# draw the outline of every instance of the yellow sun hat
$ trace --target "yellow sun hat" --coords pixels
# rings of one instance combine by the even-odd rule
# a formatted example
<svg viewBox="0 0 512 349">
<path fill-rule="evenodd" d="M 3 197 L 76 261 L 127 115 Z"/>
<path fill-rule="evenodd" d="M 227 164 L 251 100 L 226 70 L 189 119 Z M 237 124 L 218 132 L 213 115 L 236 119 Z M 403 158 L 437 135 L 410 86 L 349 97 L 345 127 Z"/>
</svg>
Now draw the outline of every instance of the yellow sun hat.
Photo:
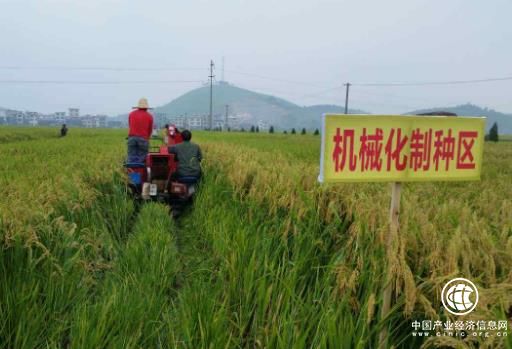
<svg viewBox="0 0 512 349">
<path fill-rule="evenodd" d="M 148 100 L 145 98 L 140 98 L 137 106 L 132 108 L 136 109 L 152 109 L 149 106 Z"/>
</svg>

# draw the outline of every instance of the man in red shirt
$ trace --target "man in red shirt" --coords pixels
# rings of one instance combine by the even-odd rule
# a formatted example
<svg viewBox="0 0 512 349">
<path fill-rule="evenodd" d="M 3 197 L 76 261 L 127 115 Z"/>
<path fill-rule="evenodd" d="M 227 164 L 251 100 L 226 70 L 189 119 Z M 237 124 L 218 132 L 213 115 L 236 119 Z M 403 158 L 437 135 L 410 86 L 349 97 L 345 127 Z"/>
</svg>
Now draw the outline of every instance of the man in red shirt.
<svg viewBox="0 0 512 349">
<path fill-rule="evenodd" d="M 146 98 L 141 98 L 137 107 L 133 107 L 136 109 L 129 114 L 128 154 L 128 163 L 144 163 L 144 160 L 148 152 L 149 144 L 149 140 L 152 134 L 153 126 L 153 116 L 148 112 L 149 106 Z"/>
</svg>

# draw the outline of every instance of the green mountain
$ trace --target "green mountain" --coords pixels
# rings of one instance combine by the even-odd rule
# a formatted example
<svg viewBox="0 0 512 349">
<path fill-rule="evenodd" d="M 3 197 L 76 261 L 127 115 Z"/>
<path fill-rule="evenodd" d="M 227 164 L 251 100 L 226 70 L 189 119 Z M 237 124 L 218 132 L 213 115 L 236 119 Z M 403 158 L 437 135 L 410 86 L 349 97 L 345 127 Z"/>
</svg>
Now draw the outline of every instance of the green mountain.
<svg viewBox="0 0 512 349">
<path fill-rule="evenodd" d="M 213 114 L 219 117 L 225 114 L 226 105 L 229 105 L 229 114 L 240 115 L 243 127 L 254 125 L 262 121 L 279 128 L 304 128 L 312 129 L 320 127 L 320 118 L 323 113 L 331 112 L 342 113 L 344 108 L 333 105 L 322 105 L 302 107 L 275 96 L 258 93 L 229 84 L 224 81 L 213 86 Z M 209 86 L 204 86 L 188 92 L 165 105 L 155 108 L 154 114 L 164 113 L 169 116 L 189 115 L 209 115 L 209 102 L 210 90 Z M 365 113 L 361 111 L 350 110 L 351 113 Z"/>
<path fill-rule="evenodd" d="M 241 126 L 246 128 L 257 124 L 261 121 L 278 128 L 285 129 L 294 128 L 299 129 L 304 127 L 310 129 L 320 128 L 322 113 L 344 113 L 344 108 L 336 105 L 324 105 L 300 106 L 280 98 L 270 95 L 255 92 L 232 85 L 225 82 L 221 82 L 213 86 L 213 114 L 219 118 L 224 116 L 227 104 L 229 108 L 229 114 L 239 116 L 241 120 Z M 163 113 L 168 117 L 199 115 L 208 115 L 210 90 L 209 85 L 194 89 L 177 98 L 165 105 L 155 108 L 154 112 L 158 120 L 158 114 Z M 488 108 L 484 108 L 471 104 L 465 104 L 451 107 L 432 108 L 412 111 L 405 114 L 416 114 L 441 110 L 455 113 L 461 116 L 487 116 L 486 130 L 490 129 L 493 123 L 497 122 L 500 134 L 512 134 L 512 115 L 498 112 Z M 367 114 L 367 112 L 360 110 L 348 110 L 352 114 Z M 127 120 L 125 115 L 121 120 Z"/>
<path fill-rule="evenodd" d="M 506 114 L 487 108 L 482 108 L 478 106 L 468 103 L 469 104 L 460 105 L 452 107 L 448 107 L 432 108 L 412 111 L 406 114 L 414 115 L 415 114 L 430 112 L 433 111 L 441 111 L 439 110 L 456 113 L 459 116 L 483 116 L 487 117 L 486 124 L 486 130 L 488 131 L 492 126 L 495 121 L 498 125 L 498 130 L 500 134 L 512 134 L 512 114 Z"/>
</svg>

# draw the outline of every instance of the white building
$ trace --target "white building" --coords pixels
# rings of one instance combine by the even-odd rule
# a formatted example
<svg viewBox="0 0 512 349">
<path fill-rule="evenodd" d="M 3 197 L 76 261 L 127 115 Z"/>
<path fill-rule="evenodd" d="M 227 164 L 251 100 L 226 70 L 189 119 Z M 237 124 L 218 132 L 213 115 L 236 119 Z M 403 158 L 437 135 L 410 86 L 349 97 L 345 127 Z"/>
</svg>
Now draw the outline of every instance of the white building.
<svg viewBox="0 0 512 349">
<path fill-rule="evenodd" d="M 91 128 L 103 128 L 107 126 L 107 117 L 103 115 L 86 115 L 81 118 L 82 124 L 84 127 Z"/>
<path fill-rule="evenodd" d="M 168 124 L 172 124 L 176 126 L 179 129 L 183 129 L 188 128 L 189 123 L 188 122 L 187 118 L 186 118 L 182 116 L 179 116 L 175 117 L 170 117 L 167 122 Z"/>
<path fill-rule="evenodd" d="M 24 122 L 24 113 L 20 111 L 14 110 L 7 110 L 5 111 L 6 115 L 6 118 L 8 123 L 11 124 L 22 125 Z"/>
<path fill-rule="evenodd" d="M 24 124 L 28 124 L 29 125 L 34 126 L 38 125 L 38 120 L 40 116 L 39 113 L 35 112 L 30 112 L 28 111 L 24 113 L 23 122 Z"/>
<path fill-rule="evenodd" d="M 257 128 L 258 127 L 260 131 L 267 130 L 270 128 L 270 124 L 262 120 L 258 120 L 257 124 Z"/>
<path fill-rule="evenodd" d="M 79 108 L 69 108 L 69 117 L 73 118 L 74 117 L 79 117 Z"/>
<path fill-rule="evenodd" d="M 188 123 L 188 127 L 191 129 L 202 129 L 207 127 L 208 126 L 207 123 L 206 116 L 202 115 L 203 116 L 194 115 L 196 116 L 191 116 L 187 118 Z"/>
<path fill-rule="evenodd" d="M 103 128 L 107 127 L 107 116 L 103 115 L 96 115 L 95 120 L 95 127 L 99 128 Z"/>
<path fill-rule="evenodd" d="M 55 112 L 52 117 L 56 122 L 61 123 L 65 123 L 66 117 L 65 112 Z"/>
<path fill-rule="evenodd" d="M 240 118 L 237 117 L 239 116 L 233 115 L 228 115 L 227 125 L 230 129 L 235 130 L 241 129 L 240 128 Z"/>
</svg>

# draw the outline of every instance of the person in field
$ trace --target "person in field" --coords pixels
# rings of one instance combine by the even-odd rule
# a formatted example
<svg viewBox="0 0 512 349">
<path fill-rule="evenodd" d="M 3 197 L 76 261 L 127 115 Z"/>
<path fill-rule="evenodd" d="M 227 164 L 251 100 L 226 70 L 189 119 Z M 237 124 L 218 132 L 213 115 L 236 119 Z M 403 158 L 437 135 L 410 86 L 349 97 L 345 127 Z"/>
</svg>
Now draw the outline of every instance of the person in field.
<svg viewBox="0 0 512 349">
<path fill-rule="evenodd" d="M 138 103 L 137 107 L 134 107 L 135 110 L 130 113 L 128 121 L 129 125 L 128 142 L 128 162 L 133 163 L 143 163 L 148 152 L 149 144 L 149 140 L 151 137 L 153 129 L 153 116 L 148 111 L 150 108 L 146 98 L 141 98 Z"/>
<path fill-rule="evenodd" d="M 194 177 L 198 179 L 201 177 L 201 169 L 202 153 L 200 147 L 196 144 L 191 142 L 192 135 L 189 130 L 183 130 L 181 135 L 183 142 L 170 147 L 169 148 L 169 153 L 175 154 L 178 163 L 178 167 L 174 177 L 177 179 L 184 177 Z"/>
<path fill-rule="evenodd" d="M 62 126 L 60 130 L 60 136 L 63 137 L 67 135 L 68 129 L 66 125 L 67 124 L 62 124 Z"/>
<path fill-rule="evenodd" d="M 169 125 L 168 127 L 168 131 L 167 144 L 170 146 L 183 142 L 182 134 L 181 133 L 175 125 Z"/>
<path fill-rule="evenodd" d="M 168 129 L 169 125 L 167 124 L 165 124 L 161 132 L 162 138 L 163 143 L 165 144 L 169 143 L 166 141 L 168 141 L 167 136 L 168 138 Z"/>
</svg>

